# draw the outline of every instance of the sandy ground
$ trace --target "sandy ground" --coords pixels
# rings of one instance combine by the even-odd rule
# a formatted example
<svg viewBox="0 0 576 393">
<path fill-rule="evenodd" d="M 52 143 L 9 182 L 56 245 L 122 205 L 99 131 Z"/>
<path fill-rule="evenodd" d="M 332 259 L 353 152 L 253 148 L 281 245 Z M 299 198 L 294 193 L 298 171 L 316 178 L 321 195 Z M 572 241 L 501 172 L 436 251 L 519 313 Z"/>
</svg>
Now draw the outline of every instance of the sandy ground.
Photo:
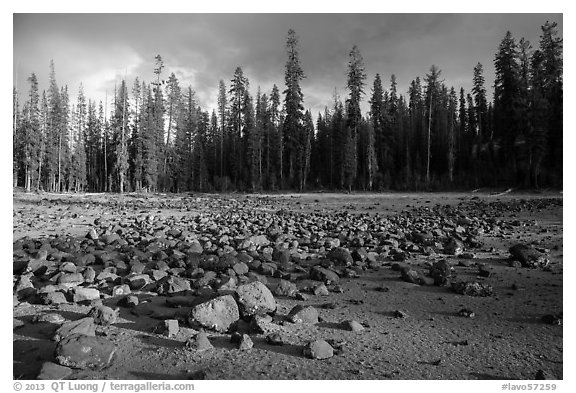
<svg viewBox="0 0 576 393">
<path fill-rule="evenodd" d="M 76 371 L 70 379 L 187 379 L 203 377 L 209 379 L 533 379 L 540 369 L 553 379 L 563 379 L 563 326 L 545 324 L 541 320 L 542 315 L 561 312 L 563 308 L 563 218 L 561 205 L 535 211 L 518 210 L 504 211 L 498 219 L 519 221 L 514 231 L 499 237 L 482 236 L 483 245 L 472 262 L 487 264 L 493 272 L 489 278 L 477 277 L 478 266 L 458 266 L 458 259 L 451 257 L 457 277 L 489 283 L 495 289 L 492 297 L 471 297 L 456 294 L 443 287 L 415 285 L 402 281 L 398 273 L 387 266 L 365 271 L 359 278 L 344 278 L 341 282 L 343 293 L 332 293 L 328 296 L 311 296 L 305 302 L 278 297 L 277 320 L 281 320 L 295 304 L 311 304 L 319 310 L 323 322 L 313 325 L 276 324 L 286 339 L 285 346 L 269 346 L 263 336 L 253 336 L 254 349 L 240 352 L 229 340 L 231 335 L 208 332 L 215 350 L 199 353 L 184 350 L 183 343 L 193 330 L 184 328 L 177 337 L 169 339 L 152 332 L 159 320 L 148 316 L 136 316 L 121 308 L 119 321 L 103 333 L 117 345 L 115 359 L 107 369 L 99 371 Z M 140 195 L 110 196 L 101 194 L 63 195 L 15 193 L 13 199 L 14 241 L 26 236 L 35 239 L 56 235 L 84 236 L 95 219 L 123 215 L 155 214 L 170 217 L 198 214 L 211 208 L 209 195 L 149 196 Z M 511 194 L 496 196 L 485 193 L 399 194 L 311 194 L 283 195 L 219 195 L 240 204 L 258 198 L 257 210 L 266 211 L 289 210 L 303 213 L 348 211 L 352 213 L 393 216 L 411 208 L 464 203 L 478 200 L 512 202 L 545 198 L 562 198 L 561 194 Z M 53 361 L 55 343 L 49 339 L 55 326 L 30 323 L 32 317 L 40 313 L 57 312 L 70 321 L 83 317 L 91 307 L 72 304 L 56 307 L 23 303 L 14 307 L 14 316 L 27 324 L 13 333 L 14 379 L 35 379 L 44 361 Z M 507 266 L 508 248 L 518 242 L 530 243 L 535 241 L 549 252 L 552 269 L 548 271 Z M 302 347 L 309 339 L 331 339 L 342 343 L 342 353 L 326 360 L 311 360 L 302 356 Z M 358 333 L 342 330 L 339 323 L 351 319 L 364 323 L 369 327 Z M 152 302 L 160 313 L 184 313 L 188 310 L 165 307 L 163 296 L 155 296 Z M 423 268 L 428 259 L 422 256 L 408 260 L 411 265 Z M 468 319 L 457 314 L 463 307 L 473 310 L 477 316 Z M 403 310 L 407 318 L 394 318 L 394 310 Z M 115 306 L 116 300 L 107 298 L 103 303 Z M 376 290 L 386 286 L 387 291 Z"/>
</svg>

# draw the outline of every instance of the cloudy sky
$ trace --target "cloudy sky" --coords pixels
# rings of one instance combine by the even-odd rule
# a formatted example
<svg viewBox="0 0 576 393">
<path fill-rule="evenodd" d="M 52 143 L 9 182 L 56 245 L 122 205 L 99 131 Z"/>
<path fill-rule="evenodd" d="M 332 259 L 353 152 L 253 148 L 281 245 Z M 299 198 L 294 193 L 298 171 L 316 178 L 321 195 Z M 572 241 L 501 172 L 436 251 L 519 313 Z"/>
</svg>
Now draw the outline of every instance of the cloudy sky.
<svg viewBox="0 0 576 393">
<path fill-rule="evenodd" d="M 396 74 L 400 92 L 405 94 L 410 81 L 417 76 L 423 77 L 433 63 L 439 67 L 447 86 L 471 88 L 472 70 L 478 61 L 484 65 L 487 88 L 490 94 L 493 81 L 493 59 L 499 43 L 509 29 L 517 39 L 524 37 L 537 47 L 542 25 L 547 21 L 557 21 L 562 35 L 562 14 L 14 14 L 14 39 L 13 76 L 19 90 L 27 92 L 26 78 L 34 71 L 39 78 L 41 90 L 47 86 L 50 59 L 54 59 L 58 85 L 67 84 L 74 98 L 81 82 L 89 99 L 104 100 L 107 91 L 110 98 L 116 83 L 126 74 L 130 87 L 135 76 L 146 81 L 153 80 L 154 58 L 159 53 L 164 60 L 166 76 L 174 71 L 182 86 L 192 86 L 202 107 L 209 110 L 215 107 L 219 79 L 223 79 L 228 86 L 236 67 L 240 65 L 249 79 L 251 92 L 255 95 L 258 85 L 265 94 L 270 91 L 274 82 L 283 90 L 286 32 L 292 27 L 300 38 L 300 61 L 307 77 L 302 84 L 306 107 L 311 109 L 315 115 L 331 102 L 335 90 L 344 98 L 348 54 L 355 43 L 363 55 L 367 72 L 366 103 L 375 73 L 380 73 L 387 89 L 391 74 Z"/>
</svg>

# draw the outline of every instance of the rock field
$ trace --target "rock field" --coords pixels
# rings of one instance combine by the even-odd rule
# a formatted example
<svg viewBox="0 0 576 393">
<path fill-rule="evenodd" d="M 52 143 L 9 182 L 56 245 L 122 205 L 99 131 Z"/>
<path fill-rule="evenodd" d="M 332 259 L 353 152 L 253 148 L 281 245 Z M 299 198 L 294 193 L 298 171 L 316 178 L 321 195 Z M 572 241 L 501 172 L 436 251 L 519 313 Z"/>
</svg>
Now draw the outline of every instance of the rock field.
<svg viewBox="0 0 576 393">
<path fill-rule="evenodd" d="M 14 379 L 514 379 L 563 378 L 563 198 L 559 193 L 491 195 L 487 193 L 393 194 L 183 195 L 26 194 L 15 191 L 13 199 L 13 355 Z"/>
</svg>

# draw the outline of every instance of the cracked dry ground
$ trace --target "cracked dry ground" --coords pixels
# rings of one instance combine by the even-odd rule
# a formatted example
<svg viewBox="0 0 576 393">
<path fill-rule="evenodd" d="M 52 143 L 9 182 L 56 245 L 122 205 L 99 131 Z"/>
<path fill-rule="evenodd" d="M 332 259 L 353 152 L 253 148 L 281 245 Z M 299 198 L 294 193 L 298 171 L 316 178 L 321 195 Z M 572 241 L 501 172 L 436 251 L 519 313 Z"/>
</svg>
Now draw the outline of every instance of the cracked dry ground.
<svg viewBox="0 0 576 393">
<path fill-rule="evenodd" d="M 56 362 L 54 334 L 60 323 L 86 317 L 93 305 L 101 303 L 119 309 L 118 319 L 110 326 L 96 326 L 96 336 L 104 337 L 116 346 L 111 362 L 102 369 L 69 369 L 67 379 L 506 379 L 563 378 L 563 328 L 561 324 L 563 277 L 562 194 L 511 194 L 500 196 L 484 194 L 393 194 L 203 195 L 60 195 L 15 193 L 13 198 L 14 234 L 14 316 L 13 351 L 14 379 L 35 379 L 45 362 Z M 230 329 L 248 333 L 254 344 L 251 350 L 238 350 L 229 333 L 205 330 L 214 348 L 202 352 L 185 347 L 186 340 L 202 328 L 187 323 L 192 305 L 225 293 L 234 293 L 235 286 L 255 280 L 265 283 L 275 294 L 277 309 L 261 334 L 250 330 L 249 321 L 238 322 Z M 545 267 L 528 268 L 510 261 L 509 248 L 520 242 L 540 251 L 550 263 Z M 328 340 L 336 349 L 334 356 L 322 361 L 303 356 L 304 345 L 315 339 Z M 140 302 L 133 308 L 117 305 L 126 296 L 112 291 L 138 273 L 148 277 L 130 291 Z M 286 319 L 291 309 L 296 305 L 311 305 L 319 311 L 319 323 L 293 323 Z M 477 297 L 454 293 L 449 282 L 478 282 L 492 288 L 491 296 Z M 444 258 L 451 267 L 447 284 L 436 286 L 428 275 L 430 265 Z M 326 281 L 327 292 L 318 287 L 322 278 L 310 273 L 316 264 L 333 270 L 339 282 Z M 154 329 L 165 319 L 178 319 L 180 330 L 171 338 Z M 97 288 L 101 299 L 75 303 L 77 287 Z M 298 293 L 280 297 L 277 287 L 281 279 L 295 283 Z M 346 263 L 330 252 L 339 247 L 349 251 L 354 261 Z M 400 270 L 414 269 L 422 279 L 416 283 L 407 282 Z M 62 292 L 66 301 L 48 306 L 47 293 Z M 357 320 L 365 329 L 357 332 L 347 330 L 341 322 Z M 266 335 L 279 332 L 283 345 L 269 345 Z M 39 323 L 34 316 L 51 313 L 63 316 Z M 62 279 L 76 273 L 83 274 L 84 282 Z M 561 315 L 551 323 L 541 320 L 547 314 Z M 231 267 L 244 262 L 247 272 Z M 166 282 L 166 276 L 183 280 Z"/>
</svg>

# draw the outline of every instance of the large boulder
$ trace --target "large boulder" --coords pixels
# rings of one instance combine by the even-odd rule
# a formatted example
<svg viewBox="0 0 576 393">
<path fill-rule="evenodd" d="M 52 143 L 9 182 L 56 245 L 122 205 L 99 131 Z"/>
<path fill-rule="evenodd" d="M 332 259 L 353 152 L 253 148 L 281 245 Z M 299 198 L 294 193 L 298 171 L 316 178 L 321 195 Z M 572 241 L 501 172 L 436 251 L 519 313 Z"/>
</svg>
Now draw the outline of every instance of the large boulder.
<svg viewBox="0 0 576 393">
<path fill-rule="evenodd" d="M 264 314 L 276 311 L 277 306 L 273 295 L 267 287 L 262 283 L 258 281 L 254 281 L 250 283 L 238 286 L 235 291 L 237 303 L 242 316 L 251 316 L 259 314 Z"/>
<path fill-rule="evenodd" d="M 545 267 L 549 262 L 545 255 L 541 253 L 533 248 L 527 245 L 523 244 L 516 244 L 509 249 L 511 259 L 519 261 L 523 267 Z"/>
<path fill-rule="evenodd" d="M 445 285 L 448 281 L 451 275 L 451 266 L 449 262 L 445 260 L 441 260 L 436 262 L 431 266 L 429 270 L 429 274 L 434 280 L 434 284 L 440 286 Z"/>
<path fill-rule="evenodd" d="M 231 295 L 225 295 L 210 300 L 193 307 L 188 317 L 189 324 L 193 327 L 199 325 L 205 328 L 212 329 L 219 332 L 227 332 L 231 325 L 239 319 L 239 310 L 236 302 Z"/>
<path fill-rule="evenodd" d="M 348 249 L 341 247 L 336 247 L 329 252 L 327 256 L 330 260 L 332 260 L 335 264 L 340 265 L 348 266 L 352 265 L 353 261 L 352 255 Z"/>
<path fill-rule="evenodd" d="M 116 349 L 115 345 L 107 339 L 103 337 L 97 337 L 78 334 L 74 334 L 65 338 L 59 342 L 56 348 L 56 358 L 59 364 L 63 366 L 79 369 L 101 369 L 109 364 Z"/>
</svg>

